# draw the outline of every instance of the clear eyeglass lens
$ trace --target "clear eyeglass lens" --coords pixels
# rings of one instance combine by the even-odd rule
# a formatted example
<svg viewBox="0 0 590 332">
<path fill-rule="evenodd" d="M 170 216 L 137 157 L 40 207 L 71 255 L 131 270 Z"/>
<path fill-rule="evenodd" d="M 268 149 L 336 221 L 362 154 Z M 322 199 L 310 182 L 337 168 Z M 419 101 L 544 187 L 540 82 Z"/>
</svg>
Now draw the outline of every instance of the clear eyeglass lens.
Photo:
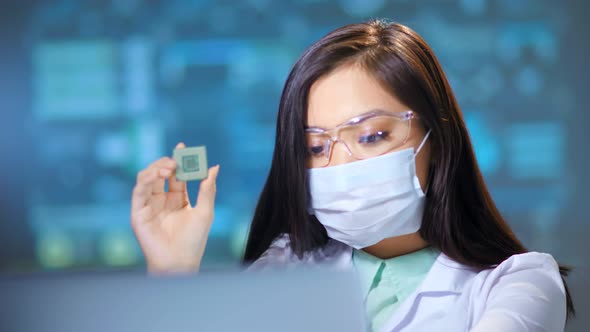
<svg viewBox="0 0 590 332">
<path fill-rule="evenodd" d="M 410 121 L 402 121 L 398 118 L 385 116 L 378 116 L 366 120 L 356 125 L 340 128 L 336 134 L 339 139 L 340 143 L 344 143 L 349 150 L 354 158 L 359 159 L 365 159 L 381 155 L 402 145 L 407 141 L 410 129 Z M 321 167 L 326 166 L 329 162 L 329 153 L 331 136 L 327 133 L 306 133 L 308 153 L 308 167 Z"/>
</svg>

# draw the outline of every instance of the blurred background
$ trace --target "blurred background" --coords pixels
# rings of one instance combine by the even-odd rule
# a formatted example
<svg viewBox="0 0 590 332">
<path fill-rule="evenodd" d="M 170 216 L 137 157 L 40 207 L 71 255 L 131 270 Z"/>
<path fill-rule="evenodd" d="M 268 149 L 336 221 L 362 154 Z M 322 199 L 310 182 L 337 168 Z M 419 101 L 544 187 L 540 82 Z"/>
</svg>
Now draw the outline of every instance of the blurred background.
<svg viewBox="0 0 590 332">
<path fill-rule="evenodd" d="M 581 317 L 570 323 L 568 331 L 582 331 L 590 322 L 585 314 L 590 306 L 590 261 L 588 195 L 590 160 L 588 106 L 589 3 L 584 1 L 482 0 L 316 0 L 282 1 L 258 0 L 231 1 L 191 0 L 34 1 L 24 0 L 17 2 L 2 1 L 0 9 L 0 153 L 0 272 L 132 269 L 144 267 L 144 261 L 129 225 L 130 194 L 138 171 L 163 155 L 170 155 L 177 141 L 190 145 L 206 145 L 210 165 L 221 163 L 215 219 L 202 268 L 237 266 L 244 247 L 248 225 L 270 165 L 279 95 L 291 66 L 305 48 L 335 27 L 372 18 L 387 18 L 410 26 L 424 37 L 440 59 L 466 117 L 479 162 L 495 201 L 529 249 L 551 253 L 562 263 L 576 267 L 569 281 Z M 194 201 L 199 184 L 189 183 L 190 199 Z"/>
</svg>

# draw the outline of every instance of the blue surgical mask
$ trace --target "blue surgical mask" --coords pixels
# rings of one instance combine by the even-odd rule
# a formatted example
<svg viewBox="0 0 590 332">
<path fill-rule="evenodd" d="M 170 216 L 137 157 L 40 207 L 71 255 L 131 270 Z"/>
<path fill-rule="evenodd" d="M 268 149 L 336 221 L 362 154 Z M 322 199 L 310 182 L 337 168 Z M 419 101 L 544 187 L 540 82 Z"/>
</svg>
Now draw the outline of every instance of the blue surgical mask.
<svg viewBox="0 0 590 332">
<path fill-rule="evenodd" d="M 425 195 L 421 188 L 416 172 L 416 157 L 430 134 L 429 130 L 415 153 L 413 148 L 391 152 L 380 156 L 330 167 L 309 169 L 308 173 L 311 202 L 309 209 L 310 214 L 314 214 L 324 226 L 329 236 L 354 248 L 359 249 L 373 245 L 386 238 L 409 234 L 418 231 L 421 225 L 425 201 Z"/>
</svg>

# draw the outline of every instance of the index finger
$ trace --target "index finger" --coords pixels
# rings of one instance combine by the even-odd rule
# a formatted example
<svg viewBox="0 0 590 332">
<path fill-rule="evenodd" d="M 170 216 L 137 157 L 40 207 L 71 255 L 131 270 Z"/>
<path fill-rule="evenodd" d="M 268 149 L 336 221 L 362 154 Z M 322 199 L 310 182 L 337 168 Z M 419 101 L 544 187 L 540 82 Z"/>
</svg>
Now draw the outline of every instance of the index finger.
<svg viewBox="0 0 590 332">
<path fill-rule="evenodd" d="M 134 211 L 140 209 L 145 206 L 154 192 L 154 187 L 161 185 L 162 189 L 164 180 L 161 171 L 163 167 L 170 163 L 170 158 L 164 157 L 153 163 L 145 169 L 138 173 L 136 186 L 134 187 L 132 197 L 132 210 Z"/>
<path fill-rule="evenodd" d="M 185 181 L 177 181 L 176 177 L 174 172 L 168 179 L 168 187 L 170 192 L 183 192 L 187 193 L 187 198 L 188 200 L 187 186 Z M 178 149 L 185 148 L 185 144 L 181 142 L 176 145 L 175 149 Z"/>
</svg>

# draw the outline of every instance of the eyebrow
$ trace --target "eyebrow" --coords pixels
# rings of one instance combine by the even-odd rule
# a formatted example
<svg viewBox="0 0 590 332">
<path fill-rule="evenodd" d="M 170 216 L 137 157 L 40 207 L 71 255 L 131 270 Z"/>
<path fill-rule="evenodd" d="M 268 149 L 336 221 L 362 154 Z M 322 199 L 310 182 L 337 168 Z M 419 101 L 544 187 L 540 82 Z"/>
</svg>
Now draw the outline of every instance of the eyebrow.
<svg viewBox="0 0 590 332">
<path fill-rule="evenodd" d="M 342 125 L 349 124 L 352 122 L 357 123 L 362 121 L 366 118 L 376 113 L 391 113 L 393 112 L 378 108 L 375 108 L 355 116 L 349 119 L 344 122 L 337 125 L 335 126 L 337 127 Z M 309 126 L 305 125 L 304 129 L 317 129 L 326 130 L 328 129 L 323 127 L 317 126 Z M 352 121 L 355 120 L 357 121 Z"/>
</svg>

